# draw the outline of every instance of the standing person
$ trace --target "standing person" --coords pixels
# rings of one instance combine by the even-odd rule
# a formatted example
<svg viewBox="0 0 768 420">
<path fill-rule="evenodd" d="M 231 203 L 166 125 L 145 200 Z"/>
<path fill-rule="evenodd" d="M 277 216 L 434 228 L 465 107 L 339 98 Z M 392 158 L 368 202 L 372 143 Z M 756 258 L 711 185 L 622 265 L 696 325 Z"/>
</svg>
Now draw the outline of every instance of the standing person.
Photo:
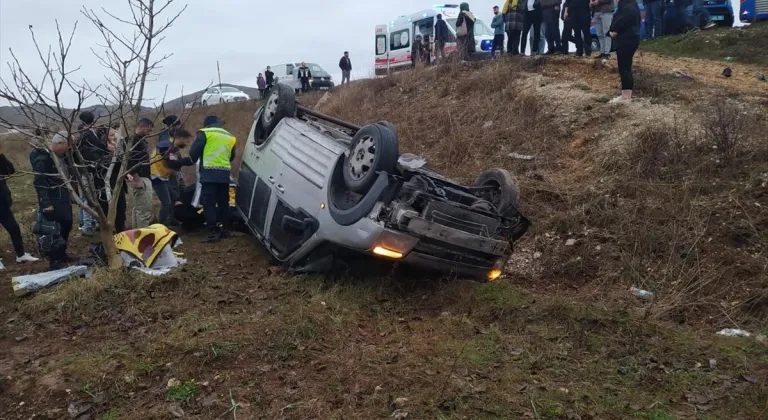
<svg viewBox="0 0 768 420">
<path fill-rule="evenodd" d="M 422 61 L 423 55 L 423 47 L 421 35 L 416 35 L 411 49 L 411 57 L 412 67 L 415 68 Z"/>
<path fill-rule="evenodd" d="M 633 83 L 632 67 L 633 57 L 639 45 L 640 39 L 640 24 L 641 20 L 639 8 L 636 0 L 619 0 L 618 9 L 615 15 L 609 30 L 609 34 L 615 44 L 622 91 L 620 96 L 611 100 L 610 103 L 622 103 L 631 102 L 632 97 Z"/>
<path fill-rule="evenodd" d="M 600 54 L 598 58 L 603 59 L 610 59 L 611 45 L 611 38 L 607 35 L 613 18 L 614 0 L 591 0 L 590 4 L 593 11 L 593 22 L 595 26 L 598 40 L 600 45 Z"/>
<path fill-rule="evenodd" d="M 146 137 L 152 133 L 153 127 L 153 122 L 147 118 L 143 118 L 138 121 L 132 143 L 132 151 L 129 158 L 128 169 L 126 180 L 132 200 L 132 229 L 138 229 L 148 227 L 151 223 L 152 214 L 153 214 L 152 208 L 153 188 L 151 177 L 149 147 Z"/>
<path fill-rule="evenodd" d="M 699 28 L 704 30 L 713 28 L 717 25 L 712 21 L 707 9 L 703 7 L 703 0 L 693 0 L 693 7 L 694 25 Z"/>
<path fill-rule="evenodd" d="M 548 46 L 547 55 L 552 55 L 560 52 L 562 48 L 559 25 L 559 18 L 562 0 L 541 0 L 542 17 L 545 30 L 546 40 Z"/>
<path fill-rule="evenodd" d="M 38 259 L 25 252 L 21 231 L 19 226 L 12 211 L 12 196 L 10 190 L 7 185 L 7 179 L 16 172 L 14 166 L 3 153 L 2 148 L 2 143 L 0 143 L 0 223 L 7 231 L 10 237 L 16 256 L 16 261 L 19 263 L 38 261 Z M 0 269 L 2 269 L 2 264 L 0 264 Z"/>
<path fill-rule="evenodd" d="M 505 25 L 504 16 L 500 12 L 498 6 L 494 6 L 493 9 L 494 16 L 492 19 L 491 26 L 494 30 L 494 36 L 491 53 L 491 56 L 495 56 L 495 52 L 498 50 L 502 55 L 504 51 L 504 45 Z"/>
<path fill-rule="evenodd" d="M 263 99 L 265 98 L 265 92 L 267 85 L 267 84 L 262 74 L 263 73 L 259 73 L 257 79 L 257 86 L 260 93 L 260 98 Z"/>
<path fill-rule="evenodd" d="M 442 14 L 437 14 L 435 26 L 434 30 L 435 40 L 435 56 L 436 60 L 441 60 L 445 58 L 444 50 L 445 44 L 451 40 L 451 34 L 447 24 L 443 19 Z"/>
<path fill-rule="evenodd" d="M 460 12 L 456 22 L 458 45 L 458 51 L 462 60 L 468 60 L 476 51 L 474 32 L 474 27 L 476 19 L 469 9 L 469 4 L 465 2 L 460 4 Z"/>
<path fill-rule="evenodd" d="M 104 213 L 108 213 L 108 203 L 106 199 L 106 185 L 105 181 L 106 171 L 109 164 L 110 154 L 107 148 L 105 132 L 95 126 L 95 117 L 93 113 L 89 111 L 85 111 L 80 113 L 78 117 L 81 123 L 78 127 L 80 134 L 80 138 L 77 147 L 84 162 L 77 162 L 87 167 L 86 172 L 92 176 L 97 197 L 97 203 L 87 203 L 90 205 L 99 205 Z M 86 212 L 84 212 L 84 220 L 83 235 L 88 236 L 92 236 L 97 228 L 99 228 L 94 217 Z M 84 173 L 82 177 L 87 178 Z"/>
<path fill-rule="evenodd" d="M 646 15 L 645 20 L 646 38 L 655 38 L 663 36 L 663 4 L 666 0 L 643 0 L 644 7 Z"/>
<path fill-rule="evenodd" d="M 349 83 L 352 69 L 352 65 L 349 56 L 349 52 L 345 51 L 339 62 L 339 67 L 342 72 L 342 77 L 341 84 L 343 85 L 345 82 Z"/>
<path fill-rule="evenodd" d="M 591 34 L 590 29 L 591 17 L 590 0 L 566 0 L 564 16 L 567 27 L 572 28 L 574 36 L 574 41 L 576 48 L 576 56 L 581 57 L 585 55 L 591 57 Z M 568 44 L 564 41 L 563 52 L 567 53 Z"/>
<path fill-rule="evenodd" d="M 504 17 L 507 35 L 507 53 L 514 56 L 519 54 L 521 35 L 523 28 L 524 15 L 522 2 L 527 0 L 506 0 L 502 10 Z"/>
<path fill-rule="evenodd" d="M 116 207 L 115 209 L 114 230 L 116 234 L 126 230 L 126 196 L 127 188 L 124 182 L 120 190 L 116 192 L 114 190 L 119 179 L 122 162 L 126 147 L 124 139 L 120 136 L 118 131 L 120 127 L 119 122 L 108 129 L 107 140 L 107 149 L 112 155 L 111 161 L 107 171 L 107 177 L 109 180 L 108 195 L 107 200 L 111 199 L 111 193 L 117 193 L 118 197 L 115 203 Z"/>
<path fill-rule="evenodd" d="M 161 224 L 168 226 L 179 226 L 175 219 L 173 211 L 174 203 L 179 199 L 179 172 L 183 166 L 193 165 L 189 158 L 181 158 L 178 148 L 175 143 L 175 132 L 181 129 L 181 122 L 176 115 L 170 115 L 161 120 L 167 127 L 159 133 L 155 150 L 150 154 L 150 170 L 152 187 L 161 204 L 158 219 Z"/>
<path fill-rule="evenodd" d="M 64 155 L 69 147 L 67 131 L 61 131 L 53 136 L 48 143 L 49 151 L 42 148 L 35 148 L 30 155 L 30 161 L 35 174 L 33 183 L 38 197 L 39 208 L 43 218 L 38 222 L 49 223 L 55 222 L 57 232 L 53 234 L 48 246 L 41 244 L 49 260 L 49 269 L 54 270 L 65 268 L 70 259 L 67 254 L 67 242 L 73 223 L 72 206 L 70 194 L 67 187 L 69 167 Z M 58 160 L 61 167 L 66 175 L 62 177 L 57 170 L 54 158 Z M 35 232 L 42 235 L 44 232 Z M 44 235 L 50 235 L 47 231 Z"/>
<path fill-rule="evenodd" d="M 533 28 L 533 39 L 531 45 L 531 56 L 539 54 L 539 46 L 542 21 L 542 14 L 540 0 L 521 0 L 523 3 L 523 9 L 524 15 L 523 30 L 521 38 L 521 44 L 520 48 L 521 54 L 525 55 L 526 45 L 527 39 L 529 35 L 529 31 Z"/>
<path fill-rule="evenodd" d="M 204 127 L 198 133 L 190 150 L 190 157 L 192 162 L 199 162 L 199 172 L 201 188 L 201 199 L 206 224 L 210 233 L 207 242 L 214 243 L 229 237 L 229 188 L 231 173 L 231 163 L 235 157 L 235 148 L 236 138 L 226 130 L 221 127 L 221 123 L 218 117 L 213 114 L 204 118 Z"/>
<path fill-rule="evenodd" d="M 265 78 L 267 89 L 271 89 L 273 87 L 274 81 L 274 72 L 271 71 L 271 67 L 267 66 L 265 73 Z"/>
<path fill-rule="evenodd" d="M 305 62 L 302 62 L 298 70 L 298 74 L 301 84 L 301 88 L 304 93 L 308 92 L 310 88 L 310 80 L 312 77 L 310 69 L 307 67 Z"/>
</svg>

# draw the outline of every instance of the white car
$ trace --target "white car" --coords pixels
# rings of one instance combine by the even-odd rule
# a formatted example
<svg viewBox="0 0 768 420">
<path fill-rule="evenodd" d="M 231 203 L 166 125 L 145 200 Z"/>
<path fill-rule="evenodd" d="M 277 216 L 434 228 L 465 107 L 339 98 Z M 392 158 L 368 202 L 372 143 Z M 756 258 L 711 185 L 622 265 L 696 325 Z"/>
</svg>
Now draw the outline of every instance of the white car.
<svg viewBox="0 0 768 420">
<path fill-rule="evenodd" d="M 201 100 L 202 105 L 205 106 L 229 102 L 246 101 L 250 99 L 249 95 L 233 87 L 221 86 L 223 87 L 211 87 L 202 95 Z"/>
</svg>

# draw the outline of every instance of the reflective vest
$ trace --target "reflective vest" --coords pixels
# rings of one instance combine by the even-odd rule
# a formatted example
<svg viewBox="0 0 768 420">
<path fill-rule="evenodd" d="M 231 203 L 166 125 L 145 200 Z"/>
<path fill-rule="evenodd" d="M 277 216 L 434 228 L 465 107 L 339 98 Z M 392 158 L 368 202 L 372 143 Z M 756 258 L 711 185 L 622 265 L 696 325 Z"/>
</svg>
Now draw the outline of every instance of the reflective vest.
<svg viewBox="0 0 768 420">
<path fill-rule="evenodd" d="M 218 127 L 211 127 L 200 129 L 206 136 L 206 142 L 202 156 L 202 167 L 206 169 L 217 169 L 229 171 L 231 167 L 230 157 L 236 142 L 236 138 L 226 130 Z"/>
</svg>

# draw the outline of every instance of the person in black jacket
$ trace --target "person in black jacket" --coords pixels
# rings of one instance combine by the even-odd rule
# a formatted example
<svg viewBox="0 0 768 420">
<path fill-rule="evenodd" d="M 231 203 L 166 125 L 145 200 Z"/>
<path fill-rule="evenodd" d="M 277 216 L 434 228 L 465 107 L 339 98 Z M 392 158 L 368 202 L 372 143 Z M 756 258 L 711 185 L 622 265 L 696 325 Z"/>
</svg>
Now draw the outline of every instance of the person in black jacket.
<svg viewBox="0 0 768 420">
<path fill-rule="evenodd" d="M 266 87 L 267 89 L 271 89 L 274 83 L 274 72 L 272 71 L 270 66 L 267 66 L 264 75 L 265 75 Z"/>
<path fill-rule="evenodd" d="M 452 35 L 449 29 L 447 23 L 443 19 L 441 14 L 437 14 L 436 19 L 434 30 L 435 54 L 436 61 L 437 60 L 445 58 L 444 49 L 446 43 L 451 41 Z"/>
<path fill-rule="evenodd" d="M 7 179 L 16 172 L 14 166 L 3 153 L 2 148 L 2 143 L 0 143 L 0 224 L 7 230 L 17 257 L 16 261 L 20 263 L 38 261 L 38 259 L 25 252 L 21 231 L 12 211 L 12 196 L 10 190 L 7 185 Z M 0 265 L 1 270 L 2 264 Z"/>
<path fill-rule="evenodd" d="M 339 65 L 340 70 L 341 68 L 342 74 L 342 78 L 341 82 L 342 86 L 345 82 L 349 83 L 352 69 L 352 66 L 348 51 L 345 51 L 344 54 L 340 60 Z"/>
<path fill-rule="evenodd" d="M 30 161 L 32 168 L 35 173 L 33 182 L 38 198 L 39 209 L 44 219 L 50 222 L 57 222 L 59 231 L 58 236 L 63 240 L 63 244 L 47 251 L 51 270 L 63 268 L 69 261 L 66 244 L 72 228 L 73 218 L 71 197 L 66 184 L 69 180 L 69 167 L 64 156 L 69 147 L 67 131 L 56 133 L 49 142 L 49 148 L 52 153 L 42 148 L 35 148 L 30 155 Z M 66 175 L 62 177 L 59 172 L 51 154 L 56 155 L 60 165 Z"/>
<path fill-rule="evenodd" d="M 591 34 L 590 30 L 591 22 L 591 15 L 590 0 L 566 0 L 564 7 L 564 16 L 565 26 L 562 32 L 570 34 L 572 30 L 576 49 L 576 56 L 580 57 L 585 56 L 590 57 L 592 52 L 591 49 Z M 563 53 L 568 54 L 568 43 L 564 39 L 563 44 Z"/>
<path fill-rule="evenodd" d="M 619 72 L 621 80 L 621 96 L 613 99 L 609 103 L 621 103 L 630 102 L 632 97 L 633 84 L 632 65 L 634 55 L 639 46 L 640 38 L 640 26 L 641 20 L 639 8 L 636 0 L 619 0 L 618 9 L 613 18 L 608 34 L 611 38 L 616 50 Z"/>
<path fill-rule="evenodd" d="M 108 129 L 104 127 L 97 127 L 95 124 L 95 117 L 93 113 L 89 111 L 83 111 L 78 117 L 82 123 L 78 128 L 80 134 L 80 138 L 77 146 L 83 161 L 75 163 L 89 167 L 87 170 L 92 176 L 97 193 L 98 204 L 104 213 L 108 214 L 108 204 L 106 192 L 106 184 L 105 179 L 111 159 L 111 154 L 107 146 L 107 139 Z M 85 230 L 82 232 L 88 236 L 93 233 Z M 96 203 L 88 203 L 92 205 Z"/>
</svg>

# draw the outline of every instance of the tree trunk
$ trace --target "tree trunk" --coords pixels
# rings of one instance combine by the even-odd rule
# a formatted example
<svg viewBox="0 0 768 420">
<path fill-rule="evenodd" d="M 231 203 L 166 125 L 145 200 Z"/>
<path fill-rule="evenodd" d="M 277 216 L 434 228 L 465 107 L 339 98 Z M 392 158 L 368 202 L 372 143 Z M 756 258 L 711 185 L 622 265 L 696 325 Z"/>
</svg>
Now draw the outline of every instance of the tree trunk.
<svg viewBox="0 0 768 420">
<path fill-rule="evenodd" d="M 111 270 L 120 270 L 123 266 L 122 260 L 121 258 L 112 233 L 114 228 L 109 224 L 102 225 L 100 234 L 106 257 L 107 266 Z"/>
</svg>

